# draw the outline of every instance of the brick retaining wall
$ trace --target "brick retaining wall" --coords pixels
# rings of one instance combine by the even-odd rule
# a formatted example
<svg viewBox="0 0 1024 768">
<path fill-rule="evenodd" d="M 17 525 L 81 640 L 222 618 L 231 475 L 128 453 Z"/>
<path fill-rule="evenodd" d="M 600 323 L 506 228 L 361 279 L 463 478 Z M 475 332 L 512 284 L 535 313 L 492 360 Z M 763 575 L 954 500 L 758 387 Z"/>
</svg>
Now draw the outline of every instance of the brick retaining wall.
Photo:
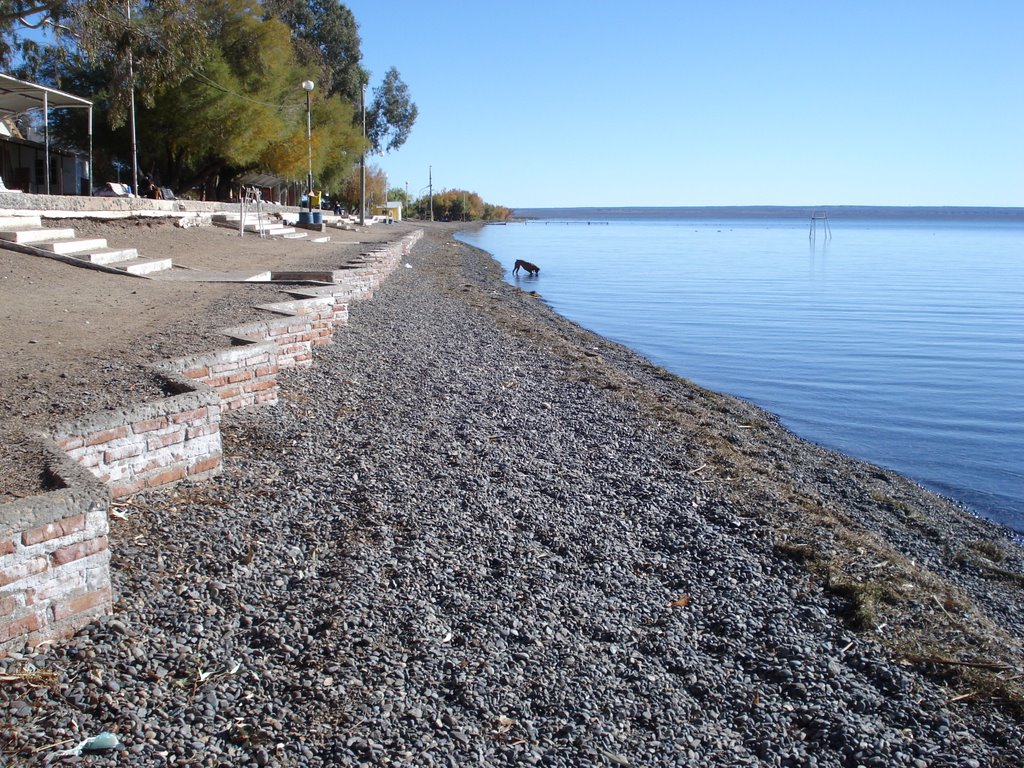
<svg viewBox="0 0 1024 768">
<path fill-rule="evenodd" d="M 160 365 L 159 370 L 174 370 L 190 380 L 201 382 L 217 393 L 222 411 L 227 412 L 241 408 L 262 404 L 272 405 L 277 402 L 277 375 L 279 368 L 275 344 L 263 343 L 234 347 L 205 354 L 171 360 Z"/>
<path fill-rule="evenodd" d="M 220 431 L 221 403 L 217 393 L 201 385 L 195 385 L 195 391 L 107 412 L 58 426 L 53 433 L 54 442 L 73 460 L 94 474 L 100 482 L 108 486 L 113 497 L 119 498 L 188 478 L 201 479 L 220 471 L 222 453 Z"/>
<path fill-rule="evenodd" d="M 364 254 L 360 265 L 334 271 L 334 285 L 288 290 L 289 300 L 259 306 L 277 317 L 223 331 L 233 345 L 199 355 L 165 361 L 153 366 L 165 379 L 170 396 L 94 415 L 56 426 L 43 441 L 50 456 L 47 470 L 58 490 L 0 505 L 0 655 L 26 645 L 68 637 L 94 618 L 110 612 L 112 601 L 109 565 L 107 510 L 110 500 L 189 479 L 199 480 L 217 474 L 222 468 L 221 415 L 235 409 L 278 402 L 277 373 L 283 368 L 311 365 L 313 346 L 330 343 L 335 327 L 347 323 L 349 301 L 369 298 L 380 282 L 398 266 L 423 233 L 419 230 Z"/>
<path fill-rule="evenodd" d="M 68 637 L 96 617 L 110 612 L 112 600 L 109 572 L 109 562 L 107 510 L 110 498 L 108 490 L 87 472 L 72 462 L 54 445 L 44 439 L 48 457 L 47 471 L 55 484 L 66 486 L 37 496 L 22 499 L 0 506 L 0 652 Z"/>
</svg>

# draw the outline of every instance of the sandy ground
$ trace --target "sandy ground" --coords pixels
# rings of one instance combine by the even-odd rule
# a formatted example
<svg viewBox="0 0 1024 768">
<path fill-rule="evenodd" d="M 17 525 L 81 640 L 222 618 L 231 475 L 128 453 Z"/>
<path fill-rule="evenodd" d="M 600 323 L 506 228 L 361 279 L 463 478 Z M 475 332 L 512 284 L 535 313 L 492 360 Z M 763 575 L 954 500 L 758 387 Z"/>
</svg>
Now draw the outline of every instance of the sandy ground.
<svg viewBox="0 0 1024 768">
<path fill-rule="evenodd" d="M 41 490 L 41 452 L 32 439 L 33 432 L 104 409 L 160 396 L 160 386 L 144 366 L 165 359 L 205 351 L 226 344 L 218 330 L 258 316 L 252 305 L 274 301 L 281 295 L 279 286 L 269 284 L 174 282 L 118 275 L 73 266 L 54 260 L 0 249 L 0 410 L 6 415 L 0 423 L 0 503 Z M 110 221 L 74 220 L 76 237 L 106 237 L 109 247 L 136 247 L 141 258 L 172 258 L 176 270 L 233 271 L 333 269 L 365 249 L 364 243 L 396 239 L 414 228 L 412 224 L 372 225 L 355 231 L 331 230 L 329 243 L 313 243 L 306 239 L 265 239 L 217 226 L 183 229 L 159 218 Z"/>
</svg>

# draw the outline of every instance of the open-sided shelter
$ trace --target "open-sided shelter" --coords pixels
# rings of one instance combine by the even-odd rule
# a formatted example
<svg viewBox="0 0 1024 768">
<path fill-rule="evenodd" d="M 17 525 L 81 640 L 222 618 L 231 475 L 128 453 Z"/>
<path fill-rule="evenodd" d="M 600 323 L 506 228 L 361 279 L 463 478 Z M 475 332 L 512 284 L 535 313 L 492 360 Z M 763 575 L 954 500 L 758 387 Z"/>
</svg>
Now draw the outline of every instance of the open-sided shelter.
<svg viewBox="0 0 1024 768">
<path fill-rule="evenodd" d="M 0 74 L 0 116 L 16 116 L 32 110 L 42 110 L 43 118 L 43 174 L 44 184 L 40 184 L 36 173 L 36 191 L 51 193 L 51 153 L 49 123 L 49 113 L 51 109 L 66 108 L 83 108 L 88 110 L 88 190 L 90 195 L 93 186 L 92 171 L 92 148 L 93 134 L 92 125 L 93 105 L 90 100 L 49 87 L 16 79 L 4 74 Z"/>
</svg>

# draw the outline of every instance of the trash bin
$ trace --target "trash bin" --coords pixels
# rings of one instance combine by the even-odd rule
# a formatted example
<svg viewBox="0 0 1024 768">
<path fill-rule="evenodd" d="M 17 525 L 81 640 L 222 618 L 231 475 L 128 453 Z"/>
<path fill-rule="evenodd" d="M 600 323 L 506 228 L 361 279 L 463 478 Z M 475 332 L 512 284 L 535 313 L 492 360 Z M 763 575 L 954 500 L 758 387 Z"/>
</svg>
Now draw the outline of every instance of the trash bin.
<svg viewBox="0 0 1024 768">
<path fill-rule="evenodd" d="M 298 223 L 308 225 L 312 223 L 312 211 L 300 211 L 299 214 Z"/>
<path fill-rule="evenodd" d="M 318 225 L 322 223 L 322 211 L 317 210 L 311 212 L 311 224 Z"/>
</svg>

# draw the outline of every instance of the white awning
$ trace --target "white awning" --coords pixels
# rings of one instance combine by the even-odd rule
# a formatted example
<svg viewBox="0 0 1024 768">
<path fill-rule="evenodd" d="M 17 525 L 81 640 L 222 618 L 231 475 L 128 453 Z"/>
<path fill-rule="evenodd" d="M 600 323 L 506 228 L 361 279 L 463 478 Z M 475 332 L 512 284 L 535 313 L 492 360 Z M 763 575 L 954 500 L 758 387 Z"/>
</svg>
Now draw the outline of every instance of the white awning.
<svg viewBox="0 0 1024 768">
<path fill-rule="evenodd" d="M 93 185 L 92 150 L 92 101 L 46 86 L 19 80 L 0 73 L 0 115 L 16 115 L 35 109 L 42 109 L 44 117 L 46 190 L 49 195 L 50 179 L 49 161 L 50 157 L 49 134 L 49 110 L 59 108 L 84 108 L 88 109 L 89 183 L 90 191 Z"/>
<path fill-rule="evenodd" d="M 45 86 L 18 80 L 7 75 L 0 74 L 0 114 L 19 114 L 33 109 L 54 108 L 92 108 L 92 101 Z"/>
</svg>

